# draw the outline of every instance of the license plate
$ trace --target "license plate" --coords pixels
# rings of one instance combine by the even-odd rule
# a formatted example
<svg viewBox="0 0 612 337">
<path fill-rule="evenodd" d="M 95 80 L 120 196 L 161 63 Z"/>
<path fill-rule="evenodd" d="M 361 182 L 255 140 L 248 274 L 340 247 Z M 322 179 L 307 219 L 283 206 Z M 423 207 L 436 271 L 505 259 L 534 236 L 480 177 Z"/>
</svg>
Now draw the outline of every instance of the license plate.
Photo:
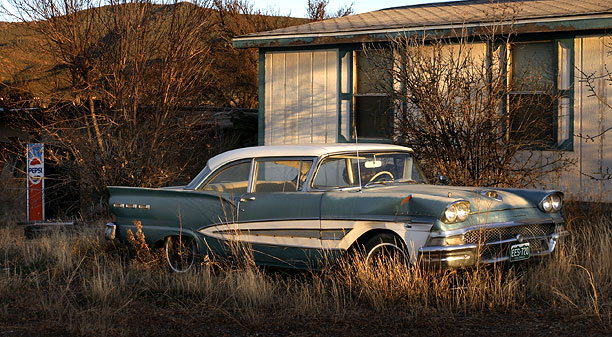
<svg viewBox="0 0 612 337">
<path fill-rule="evenodd" d="M 512 262 L 524 260 L 528 259 L 530 256 L 530 244 L 528 243 L 522 243 L 520 244 L 515 244 L 511 246 L 510 247 L 510 261 Z"/>
</svg>

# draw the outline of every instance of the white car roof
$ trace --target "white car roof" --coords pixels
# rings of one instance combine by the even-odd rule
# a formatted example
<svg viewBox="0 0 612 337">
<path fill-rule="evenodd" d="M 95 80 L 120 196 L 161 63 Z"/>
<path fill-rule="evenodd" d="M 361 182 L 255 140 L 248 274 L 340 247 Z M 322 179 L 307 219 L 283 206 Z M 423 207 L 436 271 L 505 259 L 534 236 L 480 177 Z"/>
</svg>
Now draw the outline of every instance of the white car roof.
<svg viewBox="0 0 612 337">
<path fill-rule="evenodd" d="M 383 144 L 363 143 L 359 144 L 349 143 L 337 143 L 333 144 L 315 144 L 293 145 L 278 145 L 249 147 L 237 149 L 222 153 L 209 159 L 208 166 L 213 171 L 217 168 L 229 162 L 245 158 L 278 157 L 292 156 L 297 157 L 318 157 L 327 154 L 331 154 L 352 151 L 405 151 L 412 152 L 411 148 L 389 144 Z"/>
</svg>

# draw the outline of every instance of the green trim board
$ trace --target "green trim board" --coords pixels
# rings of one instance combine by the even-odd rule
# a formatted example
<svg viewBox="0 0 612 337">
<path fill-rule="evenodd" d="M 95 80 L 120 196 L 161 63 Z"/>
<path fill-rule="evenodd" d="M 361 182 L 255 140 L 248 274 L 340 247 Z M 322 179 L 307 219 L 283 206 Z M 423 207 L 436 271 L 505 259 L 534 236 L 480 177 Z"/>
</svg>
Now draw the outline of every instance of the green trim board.
<svg viewBox="0 0 612 337">
<path fill-rule="evenodd" d="M 264 145 L 265 141 L 265 74 L 265 50 L 259 50 L 259 74 L 258 78 L 259 84 L 259 90 L 258 94 L 259 98 L 258 106 L 259 110 L 258 115 L 258 145 Z"/>
<path fill-rule="evenodd" d="M 568 139 L 557 145 L 558 150 L 573 151 L 574 131 L 574 101 L 575 79 L 575 37 L 555 40 L 558 49 L 560 44 L 569 49 L 569 56 L 568 63 L 570 64 L 569 71 L 569 89 L 560 91 L 561 97 L 569 99 L 569 111 L 568 128 L 569 126 L 568 135 Z M 557 122 L 557 139 L 559 131 Z M 558 105 L 557 109 L 559 109 Z"/>
</svg>

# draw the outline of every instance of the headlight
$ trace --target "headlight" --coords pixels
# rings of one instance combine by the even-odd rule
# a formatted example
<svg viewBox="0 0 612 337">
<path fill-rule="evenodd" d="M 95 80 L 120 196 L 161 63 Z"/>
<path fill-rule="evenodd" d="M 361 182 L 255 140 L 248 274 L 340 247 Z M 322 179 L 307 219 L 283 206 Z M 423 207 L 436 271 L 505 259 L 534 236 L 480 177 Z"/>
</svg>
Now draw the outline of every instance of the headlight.
<svg viewBox="0 0 612 337">
<path fill-rule="evenodd" d="M 548 213 L 553 212 L 557 212 L 562 208 L 563 200 L 563 196 L 561 193 L 557 192 L 556 193 L 552 193 L 548 195 L 540 202 L 539 207 L 542 211 Z"/>
<path fill-rule="evenodd" d="M 551 200 L 552 208 L 554 211 L 558 211 L 561 209 L 562 205 L 562 199 L 561 195 L 557 194 L 553 194 L 552 196 L 551 194 Z"/>
<path fill-rule="evenodd" d="M 469 202 L 462 200 L 463 201 L 458 201 L 448 205 L 444 212 L 441 220 L 446 223 L 452 223 L 465 221 L 468 218 L 470 206 Z"/>
</svg>

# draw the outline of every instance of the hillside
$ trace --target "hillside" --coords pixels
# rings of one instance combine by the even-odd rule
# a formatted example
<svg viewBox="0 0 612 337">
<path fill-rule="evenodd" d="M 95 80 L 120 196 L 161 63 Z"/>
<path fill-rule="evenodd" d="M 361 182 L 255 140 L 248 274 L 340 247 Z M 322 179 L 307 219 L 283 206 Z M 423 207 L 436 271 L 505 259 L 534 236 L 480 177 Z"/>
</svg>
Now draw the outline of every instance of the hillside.
<svg viewBox="0 0 612 337">
<path fill-rule="evenodd" d="M 48 48 L 45 37 L 31 28 L 25 23 L 0 22 L 0 91 L 0 97 L 6 97 L 7 90 L 17 89 L 26 91 L 35 97 L 40 97 L 44 100 L 51 98 L 71 98 L 70 85 L 70 77 L 67 69 Z M 254 14 L 225 13 L 225 17 L 221 18 L 219 11 L 210 9 L 202 9 L 206 11 L 214 11 L 207 16 L 211 19 L 208 26 L 212 33 L 206 36 L 210 41 L 202 41 L 202 48 L 209 48 L 214 52 L 212 61 L 215 71 L 226 74 L 220 75 L 226 83 L 228 74 L 232 73 L 232 69 L 222 69 L 229 66 L 227 60 L 227 49 L 232 47 L 227 42 L 232 36 L 258 31 L 290 26 L 305 23 L 307 19 L 286 17 L 278 17 Z M 172 12 L 169 5 L 155 5 L 155 14 L 150 19 L 156 22 L 167 22 Z M 113 12 L 120 12 L 110 5 L 94 9 L 100 17 L 113 15 Z M 247 51 L 230 52 L 240 58 Z M 191 6 L 191 4 L 180 3 L 184 6 Z"/>
<path fill-rule="evenodd" d="M 7 85 L 25 89 L 35 94 L 44 96 L 58 89 L 62 78 L 60 68 L 52 55 L 44 51 L 42 47 L 44 41 L 41 35 L 27 28 L 25 24 L 21 23 L 10 23 L 2 22 L 0 25 L 0 82 Z"/>
</svg>

